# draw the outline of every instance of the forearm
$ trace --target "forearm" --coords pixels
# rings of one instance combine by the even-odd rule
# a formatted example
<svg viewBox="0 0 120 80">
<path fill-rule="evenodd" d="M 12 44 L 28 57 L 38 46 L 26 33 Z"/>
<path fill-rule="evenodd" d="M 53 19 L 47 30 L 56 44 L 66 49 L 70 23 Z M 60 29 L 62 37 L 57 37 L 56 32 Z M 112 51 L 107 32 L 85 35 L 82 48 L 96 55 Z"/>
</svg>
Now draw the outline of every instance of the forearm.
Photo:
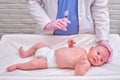
<svg viewBox="0 0 120 80">
<path fill-rule="evenodd" d="M 89 62 L 85 60 L 82 64 L 81 62 L 76 64 L 75 69 L 75 76 L 81 76 L 85 75 L 85 73 L 89 70 L 90 66 L 90 63 Z"/>
<path fill-rule="evenodd" d="M 96 38 L 96 40 L 97 42 L 101 40 L 108 40 L 108 36 L 110 27 L 109 17 L 108 8 L 107 4 L 108 6 L 108 0 L 95 0 L 92 7 L 91 6 L 92 10 L 92 14 L 95 26 Z"/>
<path fill-rule="evenodd" d="M 30 13 L 34 19 L 41 28 L 43 30 L 46 24 L 48 24 L 51 20 L 48 16 L 47 14 L 42 7 L 43 4 L 42 4 L 41 0 L 39 2 L 36 0 L 28 0 L 28 2 Z"/>
</svg>

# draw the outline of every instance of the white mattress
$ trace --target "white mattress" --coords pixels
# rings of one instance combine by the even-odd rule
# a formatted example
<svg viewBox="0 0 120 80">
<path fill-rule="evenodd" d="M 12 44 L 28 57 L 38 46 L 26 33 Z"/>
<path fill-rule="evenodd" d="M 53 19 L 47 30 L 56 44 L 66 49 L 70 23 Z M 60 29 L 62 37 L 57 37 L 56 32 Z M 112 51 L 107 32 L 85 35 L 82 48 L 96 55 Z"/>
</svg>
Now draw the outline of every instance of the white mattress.
<svg viewBox="0 0 120 80">
<path fill-rule="evenodd" d="M 43 35 L 34 35 L 24 34 L 26 35 L 20 34 L 10 34 L 8 35 L 3 35 L 3 36 L 0 42 L 0 80 L 120 80 L 120 36 L 117 34 L 110 34 L 110 45 L 112 46 L 113 50 L 113 56 L 112 61 L 108 64 L 106 64 L 100 67 L 91 67 L 91 69 L 84 75 L 86 76 L 74 76 L 74 70 L 66 69 L 62 69 L 54 68 L 48 69 L 36 70 L 26 71 L 18 70 L 11 72 L 6 72 L 6 67 L 12 64 L 17 63 L 29 61 L 33 57 L 29 57 L 25 59 L 20 58 L 18 53 L 18 49 L 21 45 L 22 46 L 26 49 L 27 49 L 37 42 L 42 42 L 50 45 L 55 49 L 60 47 L 67 46 L 67 40 L 70 38 L 72 38 L 76 40 L 77 41 L 76 46 L 82 47 L 86 49 L 87 51 L 91 46 L 95 46 L 95 36 L 91 34 L 80 34 L 69 36 L 61 36 Z"/>
</svg>

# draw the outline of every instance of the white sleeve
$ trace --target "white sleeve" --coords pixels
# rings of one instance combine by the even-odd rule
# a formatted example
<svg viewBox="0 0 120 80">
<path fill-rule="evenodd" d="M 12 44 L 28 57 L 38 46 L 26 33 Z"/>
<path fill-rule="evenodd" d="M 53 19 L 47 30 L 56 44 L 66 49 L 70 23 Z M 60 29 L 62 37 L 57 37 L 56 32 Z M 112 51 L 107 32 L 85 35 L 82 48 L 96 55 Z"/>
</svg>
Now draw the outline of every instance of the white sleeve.
<svg viewBox="0 0 120 80">
<path fill-rule="evenodd" d="M 94 0 L 92 7 L 91 11 L 92 9 L 92 13 L 93 19 L 95 25 L 96 39 L 97 42 L 101 40 L 108 40 L 109 33 L 110 27 L 109 15 L 108 10 L 108 0 Z"/>
<path fill-rule="evenodd" d="M 42 0 L 28 0 L 28 3 L 31 16 L 32 15 L 36 22 L 39 26 L 42 31 L 43 29 L 47 23 L 51 21 L 51 20 L 43 8 L 42 5 L 44 5 Z"/>
</svg>

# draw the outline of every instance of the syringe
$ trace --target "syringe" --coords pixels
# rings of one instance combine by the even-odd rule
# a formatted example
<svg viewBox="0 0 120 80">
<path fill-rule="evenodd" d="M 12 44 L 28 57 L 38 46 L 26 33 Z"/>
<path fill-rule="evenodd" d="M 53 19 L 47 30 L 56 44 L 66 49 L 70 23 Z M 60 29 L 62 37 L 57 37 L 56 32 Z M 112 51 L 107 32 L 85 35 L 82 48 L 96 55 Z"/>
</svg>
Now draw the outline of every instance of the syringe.
<svg viewBox="0 0 120 80">
<path fill-rule="evenodd" d="M 68 18 L 69 12 L 67 9 L 64 13 L 64 18 Z"/>
</svg>

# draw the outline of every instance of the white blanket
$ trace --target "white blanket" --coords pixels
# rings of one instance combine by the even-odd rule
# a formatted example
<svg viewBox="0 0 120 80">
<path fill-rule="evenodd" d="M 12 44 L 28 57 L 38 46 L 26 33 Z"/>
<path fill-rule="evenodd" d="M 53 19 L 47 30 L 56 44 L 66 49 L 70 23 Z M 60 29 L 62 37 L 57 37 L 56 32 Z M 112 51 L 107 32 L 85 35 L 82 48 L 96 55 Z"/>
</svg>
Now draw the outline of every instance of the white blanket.
<svg viewBox="0 0 120 80">
<path fill-rule="evenodd" d="M 110 34 L 110 38 L 109 42 L 113 49 L 113 54 L 112 61 L 108 64 L 106 64 L 100 67 L 91 67 L 91 69 L 84 75 L 86 76 L 77 76 L 79 77 L 74 76 L 74 70 L 66 69 L 61 69 L 55 68 L 38 70 L 34 70 L 26 71 L 18 70 L 11 72 L 6 72 L 6 67 L 10 65 L 15 63 L 19 63 L 28 61 L 32 59 L 32 57 L 30 57 L 23 59 L 19 57 L 19 55 L 18 50 L 20 46 L 22 46 L 26 49 L 27 49 L 37 42 L 42 42 L 46 44 L 51 45 L 53 49 L 60 48 L 58 47 L 63 47 L 67 46 L 67 42 L 69 38 L 73 38 L 77 43 L 74 45 L 85 48 L 88 52 L 88 50 L 91 46 L 95 46 L 95 36 L 91 34 L 80 34 L 69 36 L 61 36 L 43 35 L 34 35 L 24 34 L 26 35 L 20 34 L 15 34 L 13 35 L 3 35 L 3 36 L 0 42 L 0 80 L 21 80 L 120 80 L 120 36 L 117 34 Z"/>
</svg>

